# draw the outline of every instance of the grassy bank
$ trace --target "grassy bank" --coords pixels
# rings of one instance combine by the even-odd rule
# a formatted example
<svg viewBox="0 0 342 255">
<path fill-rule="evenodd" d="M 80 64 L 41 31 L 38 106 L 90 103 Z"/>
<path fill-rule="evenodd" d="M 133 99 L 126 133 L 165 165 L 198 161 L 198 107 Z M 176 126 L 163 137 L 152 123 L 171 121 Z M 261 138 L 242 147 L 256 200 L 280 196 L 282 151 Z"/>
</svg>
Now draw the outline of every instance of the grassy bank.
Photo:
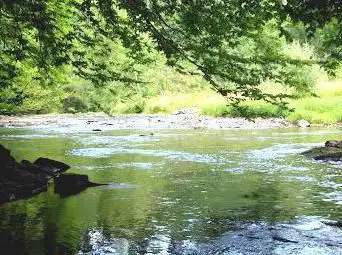
<svg viewBox="0 0 342 255">
<path fill-rule="evenodd" d="M 300 119 L 305 119 L 312 123 L 323 124 L 330 124 L 342 121 L 342 80 L 336 81 L 330 81 L 320 82 L 316 85 L 315 90 L 317 97 L 309 96 L 294 100 L 291 100 L 289 106 L 295 111 L 285 111 L 276 106 L 263 102 L 253 101 L 249 101 L 242 104 L 244 111 L 243 113 L 227 105 L 225 99 L 221 96 L 210 90 L 192 93 L 187 93 L 169 94 L 151 98 L 145 101 L 144 113 L 170 113 L 181 108 L 196 107 L 203 115 L 216 116 L 214 117 L 227 116 L 238 117 L 244 114 L 251 118 L 258 117 L 283 117 L 290 121 L 294 122 Z"/>
<path fill-rule="evenodd" d="M 247 101 L 242 104 L 242 108 L 238 110 L 227 105 L 225 98 L 211 90 L 208 82 L 199 76 L 182 74 L 173 68 L 166 66 L 164 56 L 156 55 L 156 62 L 147 67 L 142 65 L 141 79 L 149 82 L 127 84 L 122 82 L 114 81 L 102 86 L 96 86 L 89 81 L 72 75 L 67 78 L 63 76 L 56 80 L 56 84 L 46 86 L 33 78 L 35 74 L 34 70 L 28 69 L 19 77 L 15 86 L 0 90 L 0 114 L 18 115 L 16 114 L 77 113 L 97 113 L 101 112 L 111 115 L 119 114 L 146 113 L 150 114 L 171 113 L 182 108 L 196 108 L 201 114 L 215 117 L 226 116 L 236 117 L 245 116 L 250 118 L 261 117 L 283 117 L 290 121 L 294 122 L 300 119 L 305 119 L 312 123 L 323 124 L 330 124 L 342 121 L 342 65 L 336 71 L 336 80 L 330 80 L 326 71 L 315 65 L 305 69 L 297 68 L 293 75 L 294 79 L 301 79 L 318 97 L 312 97 L 298 87 L 294 89 L 288 85 L 280 85 L 270 81 L 263 82 L 260 86 L 261 90 L 271 94 L 284 93 L 296 95 L 298 99 L 289 101 L 289 107 L 294 109 L 293 112 L 282 109 L 274 105 L 259 101 Z"/>
<path fill-rule="evenodd" d="M 126 100 L 120 100 L 120 94 L 116 98 L 110 93 L 106 91 L 94 93 L 94 90 L 87 90 L 87 86 L 79 86 L 78 97 L 68 97 L 69 101 L 64 100 L 64 104 L 60 108 L 56 107 L 52 108 L 45 107 L 43 112 L 29 110 L 37 104 L 47 103 L 44 100 L 28 101 L 30 108 L 25 104 L 21 107 L 27 107 L 26 111 L 20 112 L 24 114 L 55 113 L 78 113 L 95 115 L 99 113 L 112 115 L 119 114 L 144 113 L 151 114 L 167 114 L 183 108 L 196 108 L 203 115 L 218 117 L 226 116 L 233 117 L 237 117 L 246 116 L 250 118 L 263 117 L 263 118 L 276 117 L 282 117 L 291 122 L 303 119 L 316 124 L 333 124 L 338 122 L 342 122 L 342 79 L 333 81 L 324 81 L 318 82 L 314 89 L 317 97 L 309 96 L 305 96 L 289 102 L 289 107 L 294 109 L 293 112 L 281 109 L 274 105 L 259 101 L 249 101 L 242 103 L 243 112 L 237 110 L 228 105 L 226 99 L 207 87 L 202 85 L 194 89 L 189 89 L 185 90 L 179 85 L 176 90 L 161 90 L 145 97 L 138 93 Z M 278 92 L 280 90 L 273 84 L 266 84 L 265 89 L 271 94 L 273 89 Z M 194 86 L 199 81 L 193 80 L 191 86 Z M 58 103 L 51 103 L 50 106 L 58 106 Z M 56 92 L 52 98 L 56 99 L 57 94 Z"/>
<path fill-rule="evenodd" d="M 288 120 L 294 121 L 302 118 L 307 120 L 313 123 L 323 123 L 330 124 L 338 122 L 342 122 L 342 81 L 331 81 L 329 82 L 322 82 L 317 84 L 316 88 L 316 92 L 319 97 L 308 97 L 297 100 L 291 102 L 291 106 L 295 108 L 295 112 L 288 115 Z"/>
</svg>

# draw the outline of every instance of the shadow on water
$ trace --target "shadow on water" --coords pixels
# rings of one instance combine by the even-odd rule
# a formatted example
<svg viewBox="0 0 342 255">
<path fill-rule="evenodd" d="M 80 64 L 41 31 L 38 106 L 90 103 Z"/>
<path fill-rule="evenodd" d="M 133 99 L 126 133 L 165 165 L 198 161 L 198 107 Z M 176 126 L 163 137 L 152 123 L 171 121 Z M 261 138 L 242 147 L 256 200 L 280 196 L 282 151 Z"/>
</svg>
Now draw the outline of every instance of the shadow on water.
<svg viewBox="0 0 342 255">
<path fill-rule="evenodd" d="M 342 254 L 341 229 L 324 222 L 341 220 L 342 182 L 339 166 L 309 160 L 297 154 L 328 139 L 335 139 L 341 136 L 341 130 L 311 130 L 303 132 L 295 129 L 273 130 L 231 130 L 221 131 L 161 130 L 155 131 L 153 136 L 139 136 L 139 131 L 122 130 L 98 133 L 61 133 L 44 130 L 0 129 L 0 143 L 11 149 L 17 160 L 48 157 L 65 162 L 72 166 L 71 172 L 88 175 L 89 179 L 97 183 L 112 183 L 107 186 L 101 186 L 85 190 L 73 196 L 60 196 L 54 193 L 53 187 L 35 197 L 6 204 L 0 207 L 0 247 L 16 254 L 222 254 Z"/>
</svg>

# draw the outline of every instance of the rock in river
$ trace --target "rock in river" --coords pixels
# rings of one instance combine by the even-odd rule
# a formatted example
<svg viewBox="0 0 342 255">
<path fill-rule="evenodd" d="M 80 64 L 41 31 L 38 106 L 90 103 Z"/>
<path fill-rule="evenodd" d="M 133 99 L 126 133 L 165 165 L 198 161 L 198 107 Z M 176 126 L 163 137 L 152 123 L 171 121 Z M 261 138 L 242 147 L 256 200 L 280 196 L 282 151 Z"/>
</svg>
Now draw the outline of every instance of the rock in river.
<svg viewBox="0 0 342 255">
<path fill-rule="evenodd" d="M 1 145 L 0 146 L 0 204 L 13 200 L 30 197 L 45 190 L 52 179 L 56 177 L 56 185 L 57 189 L 60 194 L 72 194 L 77 193 L 90 186 L 96 186 L 98 185 L 90 182 L 89 183 L 88 176 L 84 175 L 68 174 L 70 175 L 63 174 L 58 177 L 59 174 L 70 168 L 67 164 L 54 160 L 46 158 L 39 158 L 33 163 L 24 159 L 19 163 L 11 156 L 10 151 Z"/>
<path fill-rule="evenodd" d="M 325 147 L 329 147 L 342 148 L 342 141 L 339 141 L 334 140 L 330 141 L 326 141 L 325 143 Z"/>
<path fill-rule="evenodd" d="M 297 124 L 297 126 L 302 128 L 309 127 L 310 127 L 310 124 L 307 120 L 301 119 L 299 120 L 298 120 L 296 124 Z"/>
<path fill-rule="evenodd" d="M 0 159 L 2 164 L 0 166 L 0 204 L 13 200 L 21 198 L 29 197 L 42 191 L 46 189 L 48 184 L 48 180 L 52 178 L 51 174 L 48 174 L 44 171 L 34 164 L 28 161 L 23 161 L 20 163 L 16 162 L 14 158 L 10 155 L 10 151 L 1 145 L 0 146 Z"/>
<path fill-rule="evenodd" d="M 72 173 L 69 174 L 65 173 L 67 174 L 62 174 L 55 179 L 55 192 L 61 195 L 62 196 L 66 196 L 79 193 L 80 192 L 84 190 L 88 187 L 91 187 L 103 185 L 104 184 L 99 184 L 90 182 L 87 175 L 76 174 L 72 174 Z"/>
<path fill-rule="evenodd" d="M 52 173 L 58 173 L 63 172 L 69 169 L 70 167 L 70 166 L 62 162 L 46 158 L 39 157 L 34 163 L 34 164 L 43 169 Z"/>
<path fill-rule="evenodd" d="M 324 147 L 319 147 L 311 149 L 302 153 L 302 155 L 308 156 L 316 160 L 335 161 L 341 161 L 342 163 L 342 141 L 327 141 Z"/>
</svg>

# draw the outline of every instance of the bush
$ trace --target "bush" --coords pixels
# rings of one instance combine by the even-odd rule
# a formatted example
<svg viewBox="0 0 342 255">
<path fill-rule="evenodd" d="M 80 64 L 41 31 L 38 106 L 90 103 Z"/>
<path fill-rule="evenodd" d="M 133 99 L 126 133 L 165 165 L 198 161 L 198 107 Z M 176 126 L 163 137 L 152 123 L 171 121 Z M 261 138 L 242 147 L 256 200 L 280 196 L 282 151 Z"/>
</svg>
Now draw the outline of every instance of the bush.
<svg viewBox="0 0 342 255">
<path fill-rule="evenodd" d="M 201 114 L 211 116 L 217 117 L 221 117 L 226 116 L 231 114 L 231 109 L 226 105 L 228 104 L 207 104 L 201 108 Z"/>
<path fill-rule="evenodd" d="M 114 114 L 126 114 L 141 113 L 144 111 L 145 103 L 144 99 L 140 97 L 134 97 L 134 98 L 127 100 L 124 102 L 120 102 L 116 104 L 112 104 L 109 114 L 113 115 Z"/>
<path fill-rule="evenodd" d="M 87 112 L 88 110 L 88 108 L 84 101 L 80 98 L 75 96 L 67 96 L 63 101 L 63 112 L 68 113 Z"/>
<path fill-rule="evenodd" d="M 259 117 L 263 118 L 278 117 L 283 117 L 287 116 L 288 112 L 288 110 L 283 109 L 278 106 L 266 102 L 260 101 L 248 101 L 241 104 L 241 107 L 237 108 L 231 107 L 230 114 L 230 116 L 237 117 L 241 117 L 254 118 Z"/>
</svg>

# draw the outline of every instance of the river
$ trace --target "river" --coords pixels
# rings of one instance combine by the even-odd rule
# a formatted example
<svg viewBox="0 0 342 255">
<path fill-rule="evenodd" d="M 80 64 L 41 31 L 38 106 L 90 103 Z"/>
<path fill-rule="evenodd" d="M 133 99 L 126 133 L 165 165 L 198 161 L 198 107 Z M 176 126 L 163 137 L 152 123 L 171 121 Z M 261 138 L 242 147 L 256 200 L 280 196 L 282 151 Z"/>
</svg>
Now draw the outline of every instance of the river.
<svg viewBox="0 0 342 255">
<path fill-rule="evenodd" d="M 309 128 L 259 129 L 244 130 L 238 129 L 214 130 L 167 129 L 147 130 L 111 130 L 99 132 L 38 127 L 34 128 L 0 128 L 0 143 L 9 148 L 16 159 L 34 160 L 39 157 L 47 157 L 62 161 L 73 167 L 68 172 L 87 174 L 92 182 L 107 183 L 111 185 L 90 188 L 77 195 L 62 197 L 54 193 L 53 184 L 48 190 L 32 198 L 8 203 L 0 207 L 0 247 L 9 254 L 229 254 L 342 254 L 342 229 L 324 223 L 342 220 L 342 184 L 341 165 L 313 161 L 298 154 L 315 146 L 320 146 L 327 139 L 341 139 L 342 129 Z"/>
</svg>

